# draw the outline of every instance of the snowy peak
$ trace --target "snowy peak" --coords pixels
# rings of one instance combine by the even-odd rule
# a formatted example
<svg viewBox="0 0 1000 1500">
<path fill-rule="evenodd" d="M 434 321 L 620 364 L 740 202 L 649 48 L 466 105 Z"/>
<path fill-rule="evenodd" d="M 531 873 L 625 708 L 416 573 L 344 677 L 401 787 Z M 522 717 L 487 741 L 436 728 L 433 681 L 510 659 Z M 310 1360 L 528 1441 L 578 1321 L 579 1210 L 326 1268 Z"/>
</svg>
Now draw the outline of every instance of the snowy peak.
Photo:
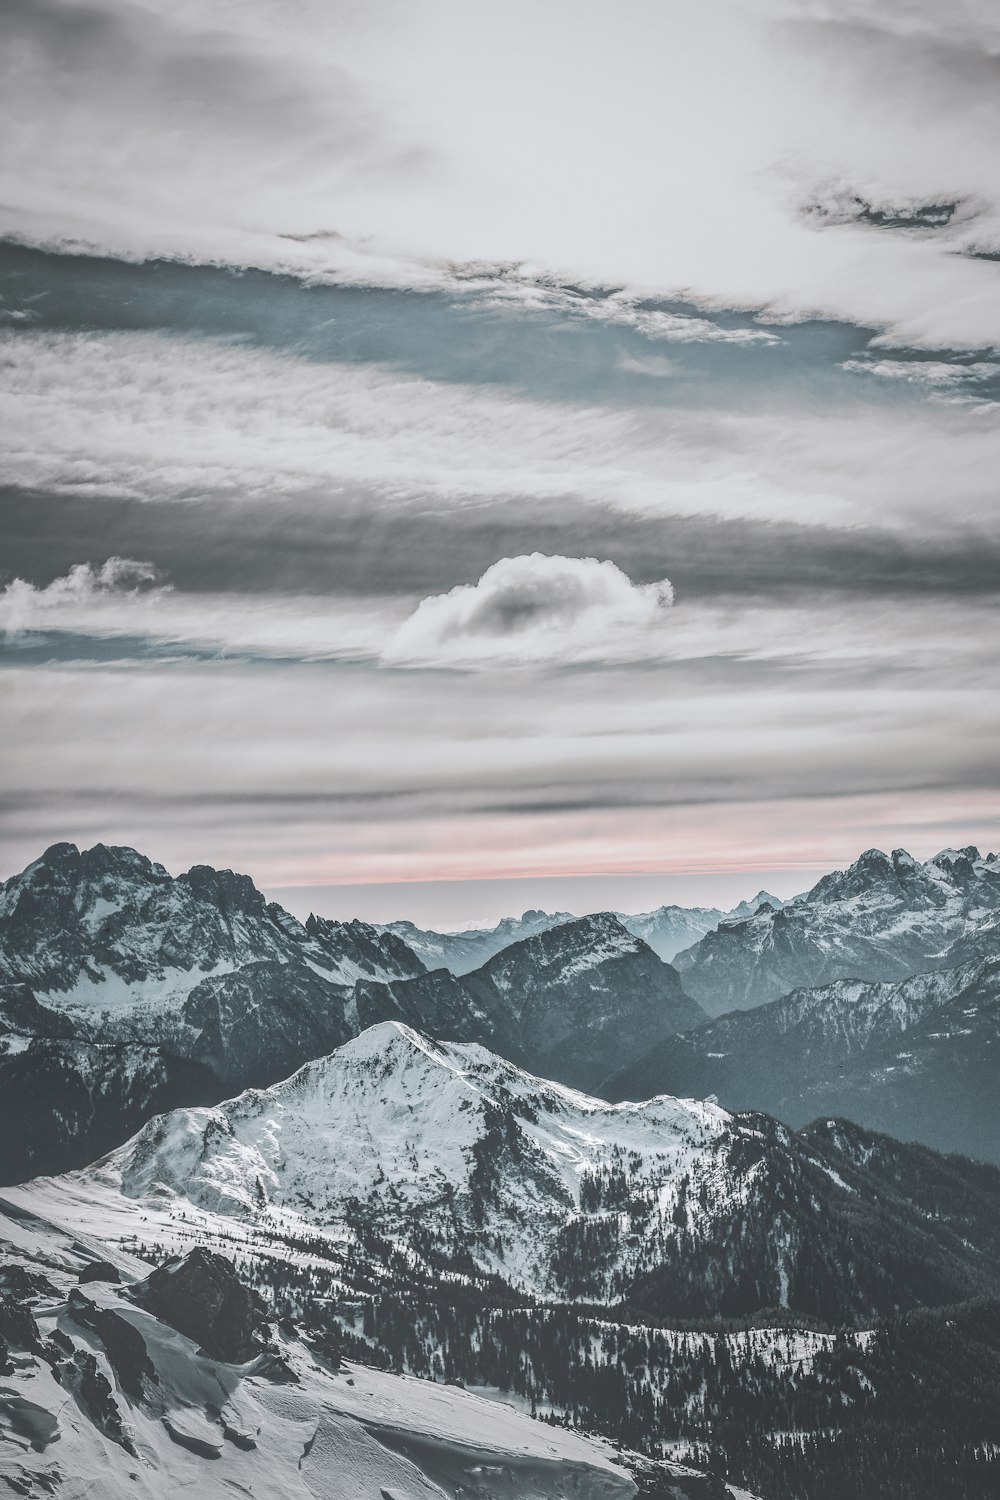
<svg viewBox="0 0 1000 1500">
<path fill-rule="evenodd" d="M 865 851 L 846 870 L 828 874 L 800 899 L 811 904 L 834 902 L 875 892 L 890 895 L 900 892 L 912 901 L 938 904 L 949 895 L 962 895 L 994 905 L 1000 904 L 1000 869 L 994 855 L 983 856 L 975 845 L 959 850 L 945 849 L 922 864 L 904 849 L 895 849 L 890 856 L 875 847 Z"/>
<path fill-rule="evenodd" d="M 388 937 L 364 923 L 334 923 L 315 918 L 306 926 L 263 896 L 248 876 L 199 864 L 177 878 L 132 849 L 100 846 L 81 852 L 72 844 L 55 845 L 23 872 L 7 881 L 0 892 L 0 978 L 26 984 L 53 1004 L 84 1011 L 154 1001 L 161 1006 L 177 1005 L 207 975 L 227 973 L 258 962 L 307 963 L 335 984 L 351 985 L 359 978 L 398 978 L 423 973 L 423 966 L 397 936 Z"/>
<path fill-rule="evenodd" d="M 781 899 L 762 889 L 751 899 L 742 901 L 728 912 L 721 916 L 721 922 L 729 923 L 745 920 L 765 908 L 775 911 L 779 911 L 786 905 Z"/>
<path fill-rule="evenodd" d="M 841 979 L 892 981 L 955 961 L 949 950 L 977 929 L 983 934 L 982 955 L 993 948 L 988 917 L 1000 908 L 1000 862 L 971 846 L 960 850 L 945 850 L 922 864 L 901 848 L 889 855 L 875 848 L 866 851 L 846 869 L 825 875 L 813 888 L 776 911 L 765 905 L 741 921 L 727 921 L 676 958 L 686 988 L 712 1015 L 762 1004 L 798 988 L 816 987 Z M 975 957 L 967 942 L 960 957 Z"/>
<path fill-rule="evenodd" d="M 630 933 L 614 913 L 604 912 L 573 919 L 509 946 L 485 965 L 485 971 L 498 980 L 511 975 L 524 965 L 535 965 L 548 983 L 561 983 L 611 961 L 631 955 L 652 954 L 648 945 Z"/>
<path fill-rule="evenodd" d="M 91 1215 L 111 1233 L 172 1243 L 192 1232 L 235 1253 L 312 1255 L 338 1262 L 372 1286 L 392 1261 L 412 1276 L 498 1277 L 517 1290 L 552 1299 L 626 1306 L 649 1317 L 707 1317 L 783 1304 L 809 1314 L 835 1305 L 844 1321 L 910 1305 L 922 1295 L 901 1268 L 922 1257 L 939 1300 L 1000 1291 L 995 1228 L 1000 1207 L 1000 1173 L 844 1127 L 839 1134 L 795 1133 L 764 1115 L 732 1116 L 713 1103 L 665 1096 L 616 1106 L 536 1078 L 476 1045 L 434 1043 L 406 1026 L 380 1025 L 268 1090 L 251 1091 L 212 1109 L 181 1110 L 156 1118 L 123 1147 L 83 1172 L 11 1190 L 22 1207 Z M 927 1240 L 926 1207 L 935 1204 L 935 1240 Z"/>
<path fill-rule="evenodd" d="M 174 1195 L 202 1210 L 256 1222 L 262 1214 L 276 1215 L 290 1233 L 296 1220 L 338 1238 L 362 1225 L 389 1240 L 409 1237 L 417 1222 L 453 1256 L 472 1252 L 483 1272 L 504 1272 L 526 1288 L 551 1289 L 553 1270 L 549 1263 L 568 1216 L 583 1212 L 591 1181 L 621 1161 L 650 1188 L 669 1194 L 674 1178 L 695 1169 L 707 1175 L 732 1123 L 722 1109 L 692 1101 L 657 1099 L 643 1105 L 611 1105 L 533 1077 L 477 1045 L 434 1043 L 411 1028 L 385 1022 L 268 1090 L 252 1091 L 215 1108 L 178 1111 L 151 1121 L 136 1137 L 84 1175 L 135 1200 L 162 1203 Z"/>
</svg>

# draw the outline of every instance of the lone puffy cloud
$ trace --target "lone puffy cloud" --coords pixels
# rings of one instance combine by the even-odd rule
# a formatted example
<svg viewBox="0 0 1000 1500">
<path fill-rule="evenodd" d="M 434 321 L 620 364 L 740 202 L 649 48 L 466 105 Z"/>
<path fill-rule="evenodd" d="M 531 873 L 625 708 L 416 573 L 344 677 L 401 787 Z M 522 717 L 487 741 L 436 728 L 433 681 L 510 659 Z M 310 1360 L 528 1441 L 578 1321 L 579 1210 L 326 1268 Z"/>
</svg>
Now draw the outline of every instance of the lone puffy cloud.
<svg viewBox="0 0 1000 1500">
<path fill-rule="evenodd" d="M 636 585 L 613 562 L 537 553 L 501 559 L 487 570 L 475 585 L 461 585 L 444 594 L 424 599 L 385 646 L 381 660 L 387 665 L 476 669 L 491 666 L 518 666 L 642 659 L 659 655 L 659 635 L 674 598 L 669 580 Z"/>
</svg>

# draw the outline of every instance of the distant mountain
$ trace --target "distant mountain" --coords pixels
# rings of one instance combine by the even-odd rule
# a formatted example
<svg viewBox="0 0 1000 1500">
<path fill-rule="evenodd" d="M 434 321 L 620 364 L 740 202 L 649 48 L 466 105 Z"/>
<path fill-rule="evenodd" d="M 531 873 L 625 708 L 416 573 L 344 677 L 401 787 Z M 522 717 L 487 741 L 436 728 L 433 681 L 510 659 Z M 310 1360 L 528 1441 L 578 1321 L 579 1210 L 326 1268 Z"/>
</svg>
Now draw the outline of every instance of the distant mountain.
<svg viewBox="0 0 1000 1500">
<path fill-rule="evenodd" d="M 480 967 L 496 954 L 513 943 L 573 920 L 572 914 L 567 912 L 549 913 L 536 909 L 529 909 L 521 917 L 504 917 L 495 927 L 446 932 L 418 928 L 413 922 L 402 920 L 383 925 L 380 930 L 397 936 L 418 956 L 429 970 L 445 968 L 455 975 L 462 976 Z"/>
<path fill-rule="evenodd" d="M 894 980 L 949 963 L 949 950 L 1000 907 L 1000 859 L 973 848 L 946 850 L 921 865 L 902 849 L 889 856 L 870 849 L 846 870 L 825 876 L 812 889 L 779 909 L 764 903 L 754 915 L 741 920 L 724 920 L 719 927 L 675 958 L 685 988 L 712 1016 L 769 1002 L 795 989 L 827 984 L 840 979 Z"/>
<path fill-rule="evenodd" d="M 767 891 L 761 890 L 751 899 L 741 901 L 729 911 L 720 917 L 720 921 L 726 922 L 743 921 L 757 913 L 763 906 L 768 906 L 777 911 L 782 910 L 786 903 Z"/>
<path fill-rule="evenodd" d="M 548 913 L 532 908 L 519 917 L 505 917 L 495 928 L 447 932 L 420 929 L 410 921 L 397 921 L 384 925 L 380 930 L 398 935 L 423 961 L 429 969 L 444 967 L 459 976 L 467 974 L 513 943 L 574 920 L 573 914 L 566 912 Z M 670 962 L 676 954 L 716 927 L 721 920 L 750 915 L 765 899 L 780 909 L 781 901 L 762 892 L 751 901 L 743 901 L 730 914 L 714 908 L 665 905 L 647 912 L 631 914 L 620 912 L 613 913 L 627 930 L 643 940 L 664 961 Z"/>
<path fill-rule="evenodd" d="M 734 1012 L 687 1034 L 670 1039 L 606 1081 L 603 1091 L 612 1099 L 651 1097 L 661 1092 L 716 1098 L 729 1109 L 762 1109 L 797 1127 L 819 1115 L 846 1116 L 862 1124 L 947 1151 L 958 1151 L 1000 1163 L 1000 959 L 996 957 L 890 984 L 843 980 L 820 988 L 801 990 L 748 1012 Z"/>
<path fill-rule="evenodd" d="M 360 1026 L 394 1018 L 448 1040 L 476 1040 L 531 1070 L 574 1087 L 589 1088 L 608 1072 L 611 1058 L 621 1067 L 661 1039 L 704 1021 L 706 1013 L 684 993 L 676 972 L 609 912 L 572 920 L 506 947 L 477 970 L 460 978 L 443 969 L 413 980 L 359 983 L 354 994 Z"/>
<path fill-rule="evenodd" d="M 176 878 L 132 849 L 98 846 L 86 852 L 62 843 L 0 887 L 0 1181 L 83 1163 L 121 1141 L 152 1113 L 183 1104 L 216 1100 L 251 1084 L 268 1084 L 355 1034 L 348 1008 L 352 987 L 360 977 L 388 979 L 421 975 L 424 966 L 399 938 L 360 923 L 333 923 L 314 918 L 304 925 L 262 896 L 248 877 L 200 866 Z"/>
<path fill-rule="evenodd" d="M 627 1322 L 754 1313 L 768 1307 L 855 1323 L 902 1309 L 1000 1293 L 1000 1171 L 887 1139 L 844 1122 L 824 1122 L 797 1134 L 763 1115 L 733 1116 L 713 1104 L 662 1097 L 643 1104 L 609 1105 L 531 1076 L 479 1046 L 436 1044 L 405 1026 L 379 1025 L 281 1083 L 211 1108 L 178 1111 L 152 1120 L 128 1143 L 86 1171 L 10 1190 L 11 1201 L 36 1212 L 114 1225 L 115 1235 L 168 1236 L 179 1212 L 236 1248 L 343 1245 L 345 1236 L 362 1250 L 379 1245 L 405 1247 L 415 1275 L 434 1266 L 496 1276 L 525 1293 L 618 1306 Z"/>
<path fill-rule="evenodd" d="M 720 910 L 713 908 L 687 908 L 675 905 L 666 905 L 648 912 L 635 914 L 615 913 L 619 920 L 627 930 L 644 941 L 664 962 L 671 962 L 676 954 L 716 927 L 724 915 Z"/>
</svg>

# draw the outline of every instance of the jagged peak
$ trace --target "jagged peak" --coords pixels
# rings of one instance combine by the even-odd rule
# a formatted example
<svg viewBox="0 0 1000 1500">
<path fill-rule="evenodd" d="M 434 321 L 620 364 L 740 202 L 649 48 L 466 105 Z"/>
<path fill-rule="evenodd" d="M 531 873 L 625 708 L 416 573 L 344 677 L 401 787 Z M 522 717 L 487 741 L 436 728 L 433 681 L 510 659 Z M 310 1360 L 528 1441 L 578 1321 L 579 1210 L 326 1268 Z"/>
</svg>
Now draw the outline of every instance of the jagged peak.
<svg viewBox="0 0 1000 1500">
<path fill-rule="evenodd" d="M 572 918 L 568 921 L 516 941 L 491 958 L 483 967 L 487 972 L 507 967 L 526 956 L 537 957 L 550 962 L 561 957 L 575 957 L 592 951 L 595 963 L 628 953 L 652 952 L 643 941 L 630 932 L 614 912 L 605 911 Z"/>
</svg>

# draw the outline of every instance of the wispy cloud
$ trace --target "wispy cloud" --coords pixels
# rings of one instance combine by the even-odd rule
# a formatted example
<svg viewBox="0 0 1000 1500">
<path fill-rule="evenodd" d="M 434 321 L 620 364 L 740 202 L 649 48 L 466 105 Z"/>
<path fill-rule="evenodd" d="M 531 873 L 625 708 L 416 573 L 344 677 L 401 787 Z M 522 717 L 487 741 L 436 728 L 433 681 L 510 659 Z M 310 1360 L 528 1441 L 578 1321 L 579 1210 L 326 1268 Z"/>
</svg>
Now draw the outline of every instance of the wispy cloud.
<svg viewBox="0 0 1000 1500">
<path fill-rule="evenodd" d="M 30 334 L 1 335 L 0 406 L 4 468 L 8 483 L 71 494 L 193 501 L 212 496 L 280 504 L 283 498 L 311 495 L 318 510 L 334 511 L 364 489 L 385 504 L 459 508 L 501 498 L 529 502 L 564 520 L 577 503 L 651 516 L 714 516 L 819 525 L 915 526 L 929 533 L 980 524 L 994 515 L 997 422 L 954 410 L 921 410 L 886 404 L 755 412 L 617 406 L 536 400 L 498 389 L 401 375 L 388 367 L 324 364 L 220 341 L 171 339 L 150 334 Z"/>
</svg>

